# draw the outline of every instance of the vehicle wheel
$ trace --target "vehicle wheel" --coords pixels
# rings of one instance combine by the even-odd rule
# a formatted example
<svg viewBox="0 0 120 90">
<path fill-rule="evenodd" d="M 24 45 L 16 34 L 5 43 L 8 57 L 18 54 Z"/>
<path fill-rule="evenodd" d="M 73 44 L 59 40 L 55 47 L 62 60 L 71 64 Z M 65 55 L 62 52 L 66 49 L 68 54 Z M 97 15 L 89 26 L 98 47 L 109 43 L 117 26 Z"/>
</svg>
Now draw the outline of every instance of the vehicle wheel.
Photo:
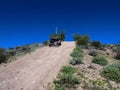
<svg viewBox="0 0 120 90">
<path fill-rule="evenodd" d="M 48 46 L 51 47 L 51 45 Z"/>
<path fill-rule="evenodd" d="M 61 43 L 58 45 L 61 46 Z"/>
</svg>

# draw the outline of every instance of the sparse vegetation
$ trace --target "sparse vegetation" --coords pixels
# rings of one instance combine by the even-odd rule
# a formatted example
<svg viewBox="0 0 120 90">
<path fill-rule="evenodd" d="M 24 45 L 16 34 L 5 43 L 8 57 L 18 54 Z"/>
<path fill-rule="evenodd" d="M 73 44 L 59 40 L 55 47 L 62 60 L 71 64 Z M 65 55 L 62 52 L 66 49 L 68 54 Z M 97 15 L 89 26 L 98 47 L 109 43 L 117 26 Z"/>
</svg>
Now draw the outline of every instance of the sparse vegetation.
<svg viewBox="0 0 120 90">
<path fill-rule="evenodd" d="M 95 50 L 90 50 L 89 53 L 89 55 L 93 56 L 97 56 L 97 51 Z"/>
<path fill-rule="evenodd" d="M 107 59 L 105 57 L 97 56 L 93 58 L 92 62 L 103 66 L 107 65 L 108 63 Z"/>
<path fill-rule="evenodd" d="M 6 50 L 2 48 L 0 48 L 0 63 L 10 62 L 14 60 L 19 56 L 24 55 L 31 52 L 35 50 L 39 47 L 44 46 L 41 44 L 30 44 L 28 45 L 29 44 L 22 46 L 18 46 L 14 48 L 10 48 L 7 50 Z"/>
<path fill-rule="evenodd" d="M 77 84 L 81 83 L 80 82 L 78 77 L 73 74 L 76 72 L 76 69 L 71 66 L 64 66 L 61 70 L 61 71 L 57 78 L 54 82 L 55 86 L 54 90 L 70 90 L 71 88 L 75 88 Z"/>
<path fill-rule="evenodd" d="M 85 89 L 83 90 L 105 90 L 102 88 L 98 85 L 97 85 L 96 81 L 92 81 L 92 83 L 83 82 L 85 83 L 83 84 L 85 84 L 83 88 Z"/>
<path fill-rule="evenodd" d="M 81 47 L 79 46 L 77 46 L 73 51 L 71 54 L 72 58 L 72 61 L 71 59 L 70 64 L 74 65 L 78 64 L 82 64 L 83 53 L 82 55 L 83 52 Z"/>
<path fill-rule="evenodd" d="M 73 66 L 65 66 L 61 69 L 61 73 L 68 75 L 67 74 L 73 75 L 71 74 L 74 74 L 77 70 L 78 69 L 71 67 Z"/>
<path fill-rule="evenodd" d="M 78 83 L 80 87 L 84 90 L 116 90 L 120 88 L 119 85 L 117 88 L 117 86 L 120 81 L 120 65 L 118 64 L 113 64 L 109 66 L 106 67 L 106 65 L 107 65 L 112 62 L 112 61 L 108 63 L 108 62 L 110 58 L 112 59 L 111 49 L 109 45 L 103 45 L 98 41 L 89 42 L 89 38 L 88 40 L 83 39 L 85 37 L 83 37 L 78 34 L 77 33 L 74 37 L 74 39 L 76 42 L 76 47 L 71 54 L 72 59 L 71 59 L 70 63 L 72 66 L 63 67 L 63 68 L 57 78 L 54 82 L 55 86 L 54 90 L 75 90 L 77 84 L 78 86 Z M 110 80 L 115 81 L 116 85 L 113 85 L 111 81 L 108 80 Z M 92 60 L 93 63 L 92 63 L 86 60 Z M 78 71 L 75 71 L 77 70 L 72 68 L 74 67 L 77 68 Z M 107 57 L 110 56 L 111 57 L 107 59 L 104 57 Z M 105 69 L 101 70 L 103 66 L 105 67 L 103 68 Z M 84 40 L 87 42 L 87 43 L 84 43 Z M 89 74 L 93 73 L 92 76 Z M 88 56 L 90 55 L 94 57 L 92 57 Z M 87 56 L 85 58 L 84 55 L 85 55 Z M 82 64 L 83 65 L 78 65 L 78 64 Z M 88 48 L 83 48 L 86 47 Z M 95 65 L 98 64 L 100 65 Z M 73 78 L 76 77 L 78 78 Z M 84 49 L 84 53 L 83 51 Z M 85 54 L 89 54 L 87 55 Z M 106 55 L 107 53 L 107 56 Z M 93 64 L 94 63 L 96 64 Z M 104 77 L 101 77 L 102 76 Z"/>
<path fill-rule="evenodd" d="M 103 67 L 103 71 L 101 73 L 102 76 L 110 80 L 112 80 L 118 83 L 120 83 L 120 63 L 117 63 L 110 65 L 104 68 Z"/>
</svg>

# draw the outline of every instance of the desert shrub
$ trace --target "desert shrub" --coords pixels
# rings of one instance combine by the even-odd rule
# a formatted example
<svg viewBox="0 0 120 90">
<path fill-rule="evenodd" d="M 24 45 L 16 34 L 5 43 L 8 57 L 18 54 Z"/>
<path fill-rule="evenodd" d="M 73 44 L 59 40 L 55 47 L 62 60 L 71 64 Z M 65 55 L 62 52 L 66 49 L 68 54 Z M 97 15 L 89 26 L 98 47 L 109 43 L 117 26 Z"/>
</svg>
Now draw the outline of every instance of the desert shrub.
<svg viewBox="0 0 120 90">
<path fill-rule="evenodd" d="M 21 52 L 24 52 L 25 54 L 31 52 L 31 47 L 29 46 L 25 46 L 21 47 Z"/>
<path fill-rule="evenodd" d="M 29 44 L 22 46 L 18 46 L 13 50 L 15 51 L 17 56 L 22 54 L 26 54 L 31 52 L 37 49 L 38 48 L 43 46 L 43 44 L 36 43 L 38 44 Z"/>
<path fill-rule="evenodd" d="M 80 46 L 81 45 L 85 45 L 86 46 L 89 42 L 89 36 L 87 35 L 83 35 L 75 34 L 74 37 L 75 42 L 76 40 L 76 45 Z"/>
<path fill-rule="evenodd" d="M 22 52 L 27 51 L 29 52 L 30 50 L 30 46 L 25 46 L 21 47 L 21 50 Z"/>
<path fill-rule="evenodd" d="M 116 49 L 115 50 L 116 54 L 115 58 L 118 59 L 120 59 L 120 44 L 118 44 L 117 46 L 116 44 Z"/>
<path fill-rule="evenodd" d="M 93 56 L 97 56 L 97 51 L 95 50 L 90 50 L 89 53 L 89 55 Z"/>
<path fill-rule="evenodd" d="M 3 63 L 7 61 L 7 55 L 5 49 L 1 48 L 0 49 L 0 63 Z"/>
<path fill-rule="evenodd" d="M 14 48 L 10 48 L 7 50 L 14 50 Z"/>
<path fill-rule="evenodd" d="M 72 57 L 75 58 L 79 58 L 83 57 L 82 51 L 83 52 L 81 47 L 76 47 L 71 54 Z"/>
<path fill-rule="evenodd" d="M 72 61 L 71 59 L 70 64 L 74 65 L 78 64 L 82 64 L 83 53 L 82 55 L 83 52 L 81 47 L 76 47 L 71 54 L 72 58 Z"/>
<path fill-rule="evenodd" d="M 70 74 L 70 75 L 75 73 L 76 71 L 76 69 L 71 66 L 64 66 L 61 70 L 62 73 L 68 75 L 66 74 Z"/>
<path fill-rule="evenodd" d="M 2 63 L 6 62 L 7 58 L 5 54 L 0 54 L 0 63 Z"/>
<path fill-rule="evenodd" d="M 65 87 L 61 87 L 56 85 L 54 89 L 55 90 L 66 90 Z"/>
<path fill-rule="evenodd" d="M 9 58 L 10 57 L 15 55 L 16 53 L 17 52 L 13 50 L 9 50 L 8 53 Z"/>
<path fill-rule="evenodd" d="M 75 51 L 83 52 L 82 47 L 81 46 L 77 46 L 74 50 Z"/>
<path fill-rule="evenodd" d="M 71 54 L 72 57 L 75 58 L 79 58 L 83 57 L 83 54 L 81 52 L 77 51 L 73 51 Z"/>
<path fill-rule="evenodd" d="M 103 89 L 97 86 L 93 85 L 90 86 L 86 85 L 85 87 L 84 85 L 84 90 L 106 90 L 104 89 Z"/>
<path fill-rule="evenodd" d="M 44 40 L 43 45 L 47 46 L 48 45 L 48 41 L 45 41 Z"/>
<path fill-rule="evenodd" d="M 96 48 L 101 48 L 101 43 L 98 41 L 93 41 L 91 44 Z"/>
<path fill-rule="evenodd" d="M 29 44 L 22 46 L 18 46 L 14 48 L 10 48 L 6 50 L 2 48 L 0 48 L 0 63 L 9 62 L 9 59 L 11 61 L 15 60 L 17 56 L 24 55 L 31 52 L 32 51 L 36 50 L 38 47 L 42 47 L 44 45 L 40 44 Z"/>
<path fill-rule="evenodd" d="M 70 64 L 75 65 L 84 63 L 82 61 L 82 57 L 80 58 L 73 58 L 70 62 Z"/>
<path fill-rule="evenodd" d="M 107 59 L 105 57 L 97 56 L 93 58 L 92 62 L 103 66 L 107 65 L 108 63 Z"/>
<path fill-rule="evenodd" d="M 18 50 L 22 48 L 20 46 L 15 46 L 17 47 L 14 49 Z"/>
<path fill-rule="evenodd" d="M 83 86 L 84 90 L 118 90 L 120 89 L 115 89 L 115 86 L 113 89 L 113 87 L 109 80 L 107 79 L 108 80 L 98 78 L 94 80 L 90 80 L 90 78 L 88 82 L 88 80 L 84 80 L 83 82 Z"/>
<path fill-rule="evenodd" d="M 77 76 L 72 75 L 68 75 L 62 74 L 64 75 L 61 75 L 58 79 L 54 81 L 55 87 L 60 88 L 60 87 L 69 88 L 73 88 L 77 85 L 75 84 L 79 84 L 80 83 L 79 78 L 75 77 Z"/>
<path fill-rule="evenodd" d="M 87 35 L 83 35 L 85 36 L 80 36 L 78 40 L 77 39 L 76 43 L 79 47 L 81 45 L 85 45 L 86 46 L 89 42 L 89 36 Z"/>
<path fill-rule="evenodd" d="M 70 63 L 72 65 L 76 65 L 76 61 L 75 60 L 71 60 Z"/>
<path fill-rule="evenodd" d="M 57 78 L 54 82 L 55 86 L 54 90 L 64 90 L 68 89 L 69 90 L 70 88 L 74 88 L 76 85 L 80 83 L 79 78 L 73 74 L 77 72 L 77 69 L 72 67 L 73 66 L 64 66 L 61 70 L 61 71 L 57 77 Z"/>
<path fill-rule="evenodd" d="M 110 65 L 107 67 L 103 68 L 102 72 L 101 73 L 102 76 L 110 80 L 114 81 L 118 83 L 120 82 L 120 63 L 117 63 Z"/>
<path fill-rule="evenodd" d="M 117 68 L 119 68 L 120 70 L 120 61 L 119 63 L 115 63 L 109 66 L 111 66 Z"/>
</svg>

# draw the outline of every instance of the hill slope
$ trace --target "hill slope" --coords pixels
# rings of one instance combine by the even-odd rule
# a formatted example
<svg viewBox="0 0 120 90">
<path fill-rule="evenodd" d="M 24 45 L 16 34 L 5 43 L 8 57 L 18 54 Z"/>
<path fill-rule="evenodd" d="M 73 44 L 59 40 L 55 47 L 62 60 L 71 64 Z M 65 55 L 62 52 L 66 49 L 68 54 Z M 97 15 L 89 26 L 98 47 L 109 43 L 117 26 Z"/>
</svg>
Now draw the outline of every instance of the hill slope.
<svg viewBox="0 0 120 90">
<path fill-rule="evenodd" d="M 0 90 L 45 90 L 46 86 L 47 88 L 48 83 L 53 81 L 53 80 L 56 76 L 61 68 L 63 66 L 68 63 L 68 62 L 70 58 L 70 54 L 73 50 L 75 47 L 75 43 L 73 42 L 63 42 L 61 47 L 45 47 L 37 49 L 36 51 L 31 53 L 32 54 L 27 54 L 27 55 L 18 60 L 5 65 L 0 66 Z"/>
</svg>

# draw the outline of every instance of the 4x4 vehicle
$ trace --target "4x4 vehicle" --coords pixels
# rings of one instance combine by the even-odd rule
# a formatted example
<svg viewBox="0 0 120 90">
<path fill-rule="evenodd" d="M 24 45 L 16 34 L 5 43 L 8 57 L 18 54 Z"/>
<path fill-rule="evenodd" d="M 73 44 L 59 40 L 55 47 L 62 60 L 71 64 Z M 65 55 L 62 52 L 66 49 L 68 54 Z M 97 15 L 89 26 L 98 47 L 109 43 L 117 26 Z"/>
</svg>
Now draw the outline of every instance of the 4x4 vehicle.
<svg viewBox="0 0 120 90">
<path fill-rule="evenodd" d="M 61 41 L 57 36 L 55 37 L 51 37 L 49 41 L 49 47 L 54 46 L 61 46 Z"/>
</svg>

